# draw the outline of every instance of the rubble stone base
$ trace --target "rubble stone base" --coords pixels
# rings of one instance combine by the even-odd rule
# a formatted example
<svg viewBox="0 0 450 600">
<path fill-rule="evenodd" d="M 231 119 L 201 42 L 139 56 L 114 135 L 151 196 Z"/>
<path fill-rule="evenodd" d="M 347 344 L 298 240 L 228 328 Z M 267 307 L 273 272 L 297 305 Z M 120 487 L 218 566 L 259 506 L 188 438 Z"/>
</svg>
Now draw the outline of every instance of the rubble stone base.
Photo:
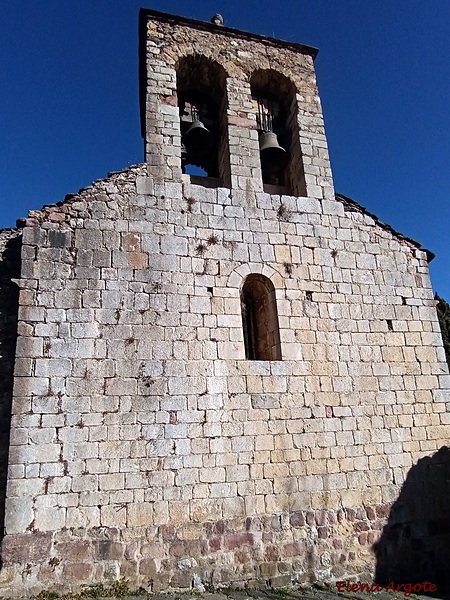
<svg viewBox="0 0 450 600">
<path fill-rule="evenodd" d="M 43 590 L 56 591 L 77 591 L 84 585 L 107 584 L 120 579 L 130 580 L 130 585 L 143 587 L 151 591 L 197 587 L 204 585 L 228 585 L 233 583 L 262 581 L 276 587 L 296 582 L 339 579 L 349 573 L 369 576 L 371 547 L 380 536 L 384 519 L 389 513 L 389 504 L 357 509 L 311 510 L 201 523 L 188 523 L 179 527 L 171 525 L 123 530 L 104 527 L 53 532 L 34 532 L 6 536 L 3 542 L 3 555 L 4 565 L 0 582 L 0 589 L 13 596 L 19 590 L 35 594 Z"/>
</svg>

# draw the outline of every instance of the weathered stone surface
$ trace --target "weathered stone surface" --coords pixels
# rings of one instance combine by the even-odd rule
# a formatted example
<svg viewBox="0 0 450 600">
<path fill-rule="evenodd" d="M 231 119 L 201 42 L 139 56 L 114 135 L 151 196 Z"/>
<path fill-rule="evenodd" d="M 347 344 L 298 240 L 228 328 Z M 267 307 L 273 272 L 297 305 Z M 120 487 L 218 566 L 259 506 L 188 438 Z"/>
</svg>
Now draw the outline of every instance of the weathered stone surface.
<svg viewBox="0 0 450 600">
<path fill-rule="evenodd" d="M 11 420 L 11 411 L 13 387 L 13 379 L 17 333 L 18 306 L 19 290 L 16 281 L 20 276 L 20 258 L 22 237 L 21 231 L 13 230 L 2 230 L 0 234 L 0 532 L 4 531 L 5 502 Z M 30 368 L 32 364 L 17 365 L 18 369 L 22 368 L 22 374 L 27 375 L 31 374 Z M 31 301 L 33 294 L 32 292 L 29 298 L 25 297 L 24 302 Z"/>
<path fill-rule="evenodd" d="M 147 162 L 101 180 L 56 206 L 32 212 L 23 231 L 20 296 L 13 307 L 20 234 L 0 232 L 0 356 L 2 431 L 7 434 L 13 393 L 11 435 L 0 448 L 4 473 L 9 443 L 9 476 L 0 593 L 10 596 L 43 589 L 78 590 L 82 584 L 125 579 L 153 590 L 268 580 L 274 585 L 357 576 L 385 575 L 392 561 L 391 546 L 406 560 L 402 568 L 432 578 L 447 570 L 449 456 L 443 447 L 448 441 L 449 382 L 425 255 L 416 244 L 383 225 L 346 198 L 334 196 L 311 53 L 304 48 L 241 34 L 230 44 L 231 33 L 156 16 L 145 23 L 148 65 L 145 76 Z M 221 126 L 229 132 L 219 155 L 220 178 L 200 178 L 181 174 L 181 149 L 176 70 L 186 55 L 203 56 L 199 63 L 217 62 L 226 106 Z M 297 87 L 289 108 L 291 133 L 299 138 L 290 150 L 297 178 L 290 189 L 262 183 L 255 115 L 250 81 L 267 69 L 280 73 Z M 252 330 L 245 314 L 253 308 L 262 318 L 264 358 L 250 355 Z M 249 276 L 254 280 L 249 293 L 242 293 Z M 419 546 L 429 563 L 416 554 Z"/>
<path fill-rule="evenodd" d="M 8 536 L 3 540 L 2 547 L 2 559 L 8 563 L 19 563 L 24 564 L 30 562 L 41 562 L 49 558 L 52 545 L 52 534 L 49 532 L 37 532 L 33 533 L 28 533 L 12 536 Z"/>
</svg>

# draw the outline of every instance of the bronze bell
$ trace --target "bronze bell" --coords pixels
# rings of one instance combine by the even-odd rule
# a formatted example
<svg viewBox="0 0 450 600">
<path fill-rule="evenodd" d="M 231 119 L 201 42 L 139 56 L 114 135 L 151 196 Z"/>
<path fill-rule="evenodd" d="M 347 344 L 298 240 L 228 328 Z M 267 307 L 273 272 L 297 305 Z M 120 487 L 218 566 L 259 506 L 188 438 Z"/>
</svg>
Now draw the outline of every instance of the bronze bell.
<svg viewBox="0 0 450 600">
<path fill-rule="evenodd" d="M 265 132 L 260 135 L 259 139 L 261 162 L 265 164 L 271 164 L 282 167 L 287 160 L 287 152 L 278 142 L 277 135 L 272 132 Z"/>
<path fill-rule="evenodd" d="M 189 128 L 183 137 L 183 143 L 186 149 L 189 154 L 200 155 L 206 154 L 211 150 L 213 141 L 211 132 L 206 128 L 202 121 L 196 119 Z"/>
</svg>

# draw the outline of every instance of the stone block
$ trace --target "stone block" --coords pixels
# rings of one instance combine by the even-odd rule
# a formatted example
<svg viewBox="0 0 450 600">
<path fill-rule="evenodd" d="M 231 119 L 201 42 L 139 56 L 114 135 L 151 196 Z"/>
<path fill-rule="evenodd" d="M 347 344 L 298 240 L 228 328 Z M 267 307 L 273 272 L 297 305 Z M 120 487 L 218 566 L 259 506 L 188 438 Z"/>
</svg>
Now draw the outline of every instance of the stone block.
<svg viewBox="0 0 450 600">
<path fill-rule="evenodd" d="M 34 502 L 35 512 L 35 526 L 37 530 L 44 531 L 58 531 L 65 527 L 66 523 L 66 508 L 58 506 L 58 494 L 53 495 L 40 495 L 36 497 Z"/>
<path fill-rule="evenodd" d="M 43 355 L 43 340 L 40 338 L 19 337 L 17 341 L 16 350 L 16 356 L 20 358 L 30 358 L 39 357 Z"/>
<path fill-rule="evenodd" d="M 36 359 L 35 364 L 35 375 L 39 377 L 54 377 L 52 376 L 62 377 L 70 375 L 71 371 L 72 365 L 71 361 L 67 359 Z"/>
<path fill-rule="evenodd" d="M 137 194 L 142 195 L 147 195 L 152 196 L 154 193 L 154 188 L 153 179 L 149 177 L 141 176 L 136 177 L 136 190 Z"/>
<path fill-rule="evenodd" d="M 161 240 L 161 251 L 166 254 L 174 254 L 178 256 L 188 256 L 188 246 L 187 239 L 181 237 L 163 236 Z"/>
<path fill-rule="evenodd" d="M 29 533 L 11 535 L 7 535 L 2 542 L 2 559 L 6 564 L 17 563 L 24 564 L 30 562 L 42 562 L 49 559 L 52 542 L 52 532 L 35 532 Z"/>
<path fill-rule="evenodd" d="M 124 546 L 122 543 L 114 541 L 108 539 L 106 540 L 99 540 L 94 542 L 92 547 L 93 557 L 95 559 L 103 561 L 104 560 L 117 560 L 122 558 L 124 554 Z"/>
</svg>

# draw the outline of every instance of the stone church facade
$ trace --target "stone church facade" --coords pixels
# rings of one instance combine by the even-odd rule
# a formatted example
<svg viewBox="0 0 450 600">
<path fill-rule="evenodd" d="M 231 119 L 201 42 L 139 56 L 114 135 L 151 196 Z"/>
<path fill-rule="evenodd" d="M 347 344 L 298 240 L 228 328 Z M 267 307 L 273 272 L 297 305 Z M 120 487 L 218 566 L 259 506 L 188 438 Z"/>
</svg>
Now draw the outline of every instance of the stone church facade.
<svg viewBox="0 0 450 600">
<path fill-rule="evenodd" d="M 3 425 L 11 414 L 7 480 L 0 588 L 3 595 L 79 589 L 82 585 L 125 579 L 152 590 L 263 581 L 276 586 L 294 582 L 336 580 L 348 576 L 387 578 L 393 554 L 402 547 L 418 574 L 429 571 L 436 545 L 445 533 L 445 507 L 429 499 L 431 488 L 442 489 L 417 464 L 447 472 L 449 378 L 428 271 L 428 253 L 417 243 L 392 230 L 351 200 L 335 194 L 314 71 L 315 49 L 143 9 L 140 16 L 141 113 L 146 162 L 113 174 L 57 204 L 30 213 L 21 229 L 0 233 L 2 251 L 0 313 Z M 416 491 L 416 501 L 403 500 L 408 489 Z M 418 498 L 427 498 L 426 511 L 418 505 Z"/>
</svg>

